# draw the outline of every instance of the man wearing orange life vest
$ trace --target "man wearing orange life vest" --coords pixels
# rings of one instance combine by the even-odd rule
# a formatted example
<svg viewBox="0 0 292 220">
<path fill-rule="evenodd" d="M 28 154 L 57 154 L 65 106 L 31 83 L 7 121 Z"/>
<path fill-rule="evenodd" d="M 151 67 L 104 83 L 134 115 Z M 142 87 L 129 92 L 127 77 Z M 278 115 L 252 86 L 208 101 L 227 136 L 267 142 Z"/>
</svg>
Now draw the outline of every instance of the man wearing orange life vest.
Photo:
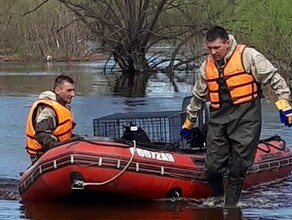
<svg viewBox="0 0 292 220">
<path fill-rule="evenodd" d="M 289 126 L 292 124 L 292 110 L 289 103 L 290 91 L 285 81 L 274 66 L 261 54 L 254 49 L 241 44 L 237 44 L 233 36 L 227 34 L 226 30 L 218 25 L 208 30 L 206 36 L 207 46 L 210 53 L 206 60 L 201 67 L 195 84 L 193 90 L 193 96 L 187 108 L 187 117 L 183 125 L 180 135 L 186 139 L 190 138 L 191 131 L 196 121 L 197 113 L 201 108 L 203 102 L 210 101 L 210 120 L 208 124 L 208 129 L 206 143 L 206 177 L 212 189 L 214 197 L 209 199 L 210 204 L 215 204 L 223 201 L 225 193 L 225 206 L 236 206 L 239 200 L 247 170 L 253 163 L 261 130 L 261 117 L 260 84 L 266 84 L 270 85 L 278 99 L 276 105 L 280 112 L 282 122 Z M 226 189 L 224 194 L 223 175 L 228 173 L 228 181 Z"/>
<path fill-rule="evenodd" d="M 59 75 L 55 80 L 54 85 L 54 91 L 46 91 L 42 93 L 32 106 L 29 113 L 27 120 L 26 133 L 26 138 L 27 150 L 30 155 L 33 164 L 44 152 L 45 152 L 59 144 L 72 138 L 74 124 L 73 117 L 69 105 L 75 95 L 75 88 L 73 79 L 71 77 L 63 75 Z"/>
</svg>

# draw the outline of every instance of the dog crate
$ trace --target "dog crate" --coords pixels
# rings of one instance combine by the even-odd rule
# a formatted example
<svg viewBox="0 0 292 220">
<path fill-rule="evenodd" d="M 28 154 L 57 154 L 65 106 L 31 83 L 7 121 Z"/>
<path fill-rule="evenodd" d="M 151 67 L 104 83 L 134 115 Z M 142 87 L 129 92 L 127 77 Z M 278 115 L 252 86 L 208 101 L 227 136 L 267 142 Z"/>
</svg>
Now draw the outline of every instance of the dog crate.
<svg viewBox="0 0 292 220">
<path fill-rule="evenodd" d="M 180 130 L 182 125 L 185 118 L 185 113 L 181 111 L 164 111 L 160 112 L 142 112 L 122 113 L 118 113 L 99 118 L 94 119 L 93 122 L 94 136 L 101 136 L 115 138 L 119 139 L 124 135 L 125 127 L 129 126 L 134 125 L 143 129 L 152 143 L 170 144 L 174 144 L 182 146 L 182 140 L 180 136 Z"/>
</svg>

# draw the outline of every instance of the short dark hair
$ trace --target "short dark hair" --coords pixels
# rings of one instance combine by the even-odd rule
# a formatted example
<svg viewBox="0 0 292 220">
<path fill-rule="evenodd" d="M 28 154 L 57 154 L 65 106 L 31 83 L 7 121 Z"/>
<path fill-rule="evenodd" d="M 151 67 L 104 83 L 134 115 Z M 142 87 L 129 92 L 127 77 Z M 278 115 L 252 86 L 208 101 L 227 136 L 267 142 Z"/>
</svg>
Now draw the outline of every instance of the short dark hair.
<svg viewBox="0 0 292 220">
<path fill-rule="evenodd" d="M 64 82 L 68 82 L 69 83 L 74 84 L 74 80 L 70 77 L 66 75 L 60 75 L 58 76 L 57 76 L 54 82 L 54 89 L 59 86 L 63 84 Z"/>
<path fill-rule="evenodd" d="M 212 42 L 216 40 L 217 39 L 221 39 L 225 41 L 229 39 L 228 33 L 227 32 L 223 27 L 219 26 L 215 26 L 211 28 L 207 31 L 206 36 L 207 43 L 208 42 Z"/>
</svg>

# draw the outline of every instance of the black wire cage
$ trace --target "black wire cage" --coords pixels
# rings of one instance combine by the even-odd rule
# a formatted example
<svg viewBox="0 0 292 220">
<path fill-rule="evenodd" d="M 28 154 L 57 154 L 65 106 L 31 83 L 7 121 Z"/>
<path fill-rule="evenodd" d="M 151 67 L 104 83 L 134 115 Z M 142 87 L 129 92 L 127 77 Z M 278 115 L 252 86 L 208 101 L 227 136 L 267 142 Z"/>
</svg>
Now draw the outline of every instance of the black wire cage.
<svg viewBox="0 0 292 220">
<path fill-rule="evenodd" d="M 184 121 L 185 117 L 185 112 L 179 111 L 164 111 L 160 112 L 144 112 L 122 113 L 117 113 L 103 117 L 94 119 L 93 122 L 94 136 L 101 136 L 114 138 L 118 139 L 122 138 L 125 132 L 126 127 L 132 126 L 136 126 L 144 130 L 144 131 L 152 143 L 159 144 L 179 144 L 180 146 L 184 145 L 184 144 L 180 136 L 180 130 Z"/>
<path fill-rule="evenodd" d="M 147 140 L 154 144 L 158 144 L 169 145 L 181 148 L 203 147 L 205 141 L 207 132 L 207 125 L 210 117 L 208 104 L 203 104 L 202 109 L 198 113 L 197 123 L 198 127 L 197 129 L 192 129 L 192 140 L 187 141 L 181 138 L 180 131 L 185 120 L 186 116 L 186 109 L 191 100 L 191 96 L 188 96 L 183 99 L 181 110 L 175 111 L 144 112 L 121 113 L 117 113 L 99 118 L 93 119 L 93 124 L 94 136 L 99 136 L 120 139 L 124 137 L 127 127 L 132 126 L 136 126 L 142 129 L 147 136 Z M 137 142 L 143 142 L 141 138 L 135 136 Z"/>
</svg>

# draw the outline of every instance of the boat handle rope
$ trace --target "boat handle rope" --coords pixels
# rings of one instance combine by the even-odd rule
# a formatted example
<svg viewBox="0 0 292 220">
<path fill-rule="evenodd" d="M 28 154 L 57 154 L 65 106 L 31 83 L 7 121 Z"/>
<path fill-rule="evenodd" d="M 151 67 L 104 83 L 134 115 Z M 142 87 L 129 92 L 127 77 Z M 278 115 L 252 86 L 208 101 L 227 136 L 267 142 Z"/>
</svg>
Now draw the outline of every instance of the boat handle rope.
<svg viewBox="0 0 292 220">
<path fill-rule="evenodd" d="M 111 178 L 105 181 L 101 182 L 85 182 L 81 180 L 75 180 L 71 186 L 71 189 L 84 189 L 85 186 L 100 186 L 105 185 L 115 180 L 123 174 L 129 167 L 133 161 L 135 154 L 137 146 L 136 142 L 137 141 L 133 140 L 133 151 L 130 151 L 132 155 L 131 156 L 131 157 L 126 165 L 118 174 Z"/>
<path fill-rule="evenodd" d="M 270 153 L 271 151 L 271 147 L 277 149 L 275 150 L 283 151 L 286 147 L 286 141 L 277 136 L 275 136 L 274 139 L 271 138 L 271 140 L 276 140 L 276 141 L 283 142 L 283 143 L 282 147 L 279 147 L 268 142 L 269 140 L 270 139 L 265 140 L 261 140 L 258 142 L 264 144 L 267 148 L 268 149 L 264 149 L 258 146 L 257 145 L 257 149 L 258 149 L 266 153 Z"/>
</svg>

